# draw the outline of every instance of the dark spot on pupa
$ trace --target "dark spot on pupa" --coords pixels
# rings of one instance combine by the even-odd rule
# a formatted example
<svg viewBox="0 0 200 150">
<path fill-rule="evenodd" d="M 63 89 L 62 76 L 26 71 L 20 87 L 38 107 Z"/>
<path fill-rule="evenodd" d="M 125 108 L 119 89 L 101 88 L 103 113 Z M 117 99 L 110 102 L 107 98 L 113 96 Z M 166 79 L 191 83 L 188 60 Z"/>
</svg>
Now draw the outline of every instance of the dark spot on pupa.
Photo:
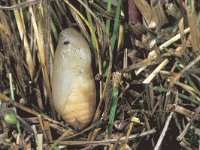
<svg viewBox="0 0 200 150">
<path fill-rule="evenodd" d="M 67 45 L 71 42 L 67 41 L 63 41 L 65 42 L 62 44 Z"/>
</svg>

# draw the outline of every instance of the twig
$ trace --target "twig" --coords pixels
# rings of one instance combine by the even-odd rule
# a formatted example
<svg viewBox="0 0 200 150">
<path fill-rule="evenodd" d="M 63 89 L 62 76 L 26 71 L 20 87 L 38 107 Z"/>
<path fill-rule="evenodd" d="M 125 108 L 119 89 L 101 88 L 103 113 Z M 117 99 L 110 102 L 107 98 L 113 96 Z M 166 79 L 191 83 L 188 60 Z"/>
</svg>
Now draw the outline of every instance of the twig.
<svg viewBox="0 0 200 150">
<path fill-rule="evenodd" d="M 184 139 L 178 144 L 182 147 L 184 148 L 182 149 L 189 150 L 194 150 L 191 148 L 191 144 Z"/>
<path fill-rule="evenodd" d="M 51 145 L 50 150 L 54 148 L 53 147 L 57 145 L 58 143 L 64 139 L 66 140 L 67 139 L 72 138 L 84 133 L 85 132 L 86 132 L 95 127 L 96 127 L 96 125 L 100 122 L 95 122 L 97 123 L 94 123 L 89 127 L 80 132 L 73 135 L 72 136 L 68 136 L 69 134 L 69 131 L 67 130 L 62 134 L 64 135 L 61 135 L 58 139 L 54 141 L 53 145 Z M 68 137 L 66 137 L 67 135 Z"/>
<path fill-rule="evenodd" d="M 49 142 L 48 141 L 48 139 L 47 134 L 45 129 L 43 120 L 41 116 L 42 115 L 38 115 L 39 124 L 40 124 L 42 132 L 44 136 L 45 141 Z"/>
<path fill-rule="evenodd" d="M 177 105 L 176 104 L 176 108 L 174 104 L 168 104 L 167 106 L 167 110 L 169 110 L 169 111 L 173 109 L 174 109 L 175 112 L 183 115 L 190 118 L 194 115 L 194 112 L 181 106 Z"/>
<path fill-rule="evenodd" d="M 200 61 L 200 55 L 197 56 L 197 57 L 186 66 L 180 71 L 182 72 L 180 72 L 172 79 L 172 83 L 173 83 L 179 79 L 182 75 L 184 73 L 188 70 L 198 62 Z"/>
<path fill-rule="evenodd" d="M 143 84 L 149 84 L 152 80 L 159 72 L 164 66 L 165 68 L 165 65 L 167 65 L 169 61 L 170 60 L 166 59 L 152 72 L 143 82 Z"/>
<path fill-rule="evenodd" d="M 4 102 L 8 103 L 18 108 L 31 114 L 38 117 L 38 115 L 42 115 L 42 117 L 46 120 L 50 121 L 51 122 L 59 125 L 66 128 L 66 126 L 59 122 L 55 120 L 54 120 L 48 116 L 43 114 L 41 114 L 21 104 L 16 102 L 17 101 L 12 100 L 4 94 L 0 92 L 0 99 Z"/>
<path fill-rule="evenodd" d="M 17 118 L 25 128 L 26 130 L 27 128 L 27 131 L 31 134 L 33 134 L 33 131 L 31 127 L 27 122 L 27 121 L 22 118 L 21 117 L 17 115 L 16 118 L 17 116 Z"/>
<path fill-rule="evenodd" d="M 188 130 L 193 121 L 199 116 L 200 110 L 200 105 L 196 110 L 194 114 L 190 120 L 187 124 L 182 132 L 177 138 L 178 141 L 181 141 L 184 137 Z"/>
<path fill-rule="evenodd" d="M 165 125 L 159 138 L 154 149 L 155 150 L 159 150 L 163 140 L 165 136 L 170 122 L 174 113 L 174 111 L 172 111 L 168 117 L 166 121 Z M 175 105 L 177 105 L 178 99 L 178 92 L 176 92 L 175 103 Z"/>
<path fill-rule="evenodd" d="M 140 122 L 139 118 L 133 117 L 132 116 L 131 122 L 128 127 L 128 130 L 126 134 L 126 137 L 123 144 L 122 149 L 127 149 L 125 148 L 128 142 L 132 129 L 133 128 L 135 124 L 144 124 Z"/>
<path fill-rule="evenodd" d="M 175 42 L 181 38 L 181 34 L 180 33 L 178 34 L 167 41 L 161 45 L 159 47 L 160 50 L 162 50 L 167 47 L 171 45 L 171 44 Z M 156 52 L 154 49 L 151 53 L 150 51 L 148 58 L 156 58 L 157 56 Z M 136 75 L 137 75 L 145 69 L 147 67 L 142 67 L 144 68 L 140 68 L 140 69 L 136 71 Z M 184 34 L 186 34 L 190 32 L 190 28 L 186 28 L 184 31 Z"/>
<path fill-rule="evenodd" d="M 154 98 L 153 87 L 153 83 L 150 82 L 149 84 L 145 84 L 146 97 L 147 101 L 148 110 L 153 110 L 154 102 Z"/>
<path fill-rule="evenodd" d="M 159 47 L 160 50 L 162 50 L 167 47 L 169 46 L 181 38 L 181 34 L 180 33 L 178 34 L 167 41 L 161 45 Z M 156 57 L 156 51 L 155 50 L 149 53 L 149 57 Z M 184 31 L 184 34 L 186 34 L 190 32 L 190 28 L 186 28 Z"/>
<path fill-rule="evenodd" d="M 126 140 L 126 136 L 123 137 L 119 139 L 118 138 L 114 139 L 110 139 L 99 141 L 61 141 L 57 144 L 66 145 L 109 145 L 111 143 L 115 143 L 117 141 L 121 142 Z M 128 137 L 128 140 L 132 140 L 134 139 L 143 137 L 149 135 L 153 134 L 157 131 L 154 128 L 153 129 L 146 131 L 142 133 L 131 135 Z M 52 143 L 54 142 L 53 140 Z"/>
<path fill-rule="evenodd" d="M 153 61 L 149 61 L 145 63 L 142 63 L 140 62 L 136 64 L 133 64 L 124 69 L 119 72 L 123 73 L 127 73 L 133 71 L 135 69 L 137 69 L 141 67 L 143 68 L 143 67 L 147 68 L 146 67 L 158 64 L 161 62 L 161 58 L 160 60 Z"/>
</svg>

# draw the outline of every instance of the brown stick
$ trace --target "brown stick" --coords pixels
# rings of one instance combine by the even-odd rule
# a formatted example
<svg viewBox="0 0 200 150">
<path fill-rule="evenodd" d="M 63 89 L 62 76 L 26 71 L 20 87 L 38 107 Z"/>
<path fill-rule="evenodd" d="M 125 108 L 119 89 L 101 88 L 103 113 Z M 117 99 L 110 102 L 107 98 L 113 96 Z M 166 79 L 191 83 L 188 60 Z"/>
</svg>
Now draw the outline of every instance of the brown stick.
<svg viewBox="0 0 200 150">
<path fill-rule="evenodd" d="M 124 137 L 123 137 L 119 139 L 118 138 L 114 139 L 110 139 L 99 141 L 59 141 L 58 145 L 59 144 L 64 145 L 109 145 L 111 143 L 115 143 L 117 141 L 121 141 L 119 142 L 125 141 L 126 137 L 125 135 Z M 142 133 L 131 135 L 129 136 L 128 140 L 132 140 L 134 139 L 143 137 L 149 135 L 153 134 L 157 131 L 155 129 L 151 129 L 151 130 L 146 131 Z M 52 141 L 53 144 L 56 141 Z"/>
</svg>

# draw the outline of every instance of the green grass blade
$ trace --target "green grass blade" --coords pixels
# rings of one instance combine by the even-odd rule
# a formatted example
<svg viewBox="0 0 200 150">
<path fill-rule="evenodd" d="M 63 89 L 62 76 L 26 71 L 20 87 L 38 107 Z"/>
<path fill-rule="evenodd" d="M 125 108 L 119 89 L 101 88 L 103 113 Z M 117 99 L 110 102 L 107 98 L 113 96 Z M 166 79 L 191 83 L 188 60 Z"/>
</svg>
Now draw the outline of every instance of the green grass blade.
<svg viewBox="0 0 200 150">
<path fill-rule="evenodd" d="M 112 134 L 113 126 L 115 115 L 116 110 L 117 106 L 118 97 L 119 91 L 119 85 L 121 84 L 119 84 L 121 80 L 121 74 L 117 73 L 116 72 L 113 76 L 113 83 L 112 98 L 112 103 L 110 112 L 109 117 L 108 128 L 108 132 L 109 136 Z"/>
<path fill-rule="evenodd" d="M 110 20 L 108 17 L 106 20 L 106 32 L 109 37 L 110 27 Z M 107 13 L 110 13 L 111 11 L 111 5 L 112 7 L 111 3 L 112 5 L 111 1 L 113 0 L 108 0 L 107 3 Z"/>
<path fill-rule="evenodd" d="M 90 12 L 86 9 L 85 8 L 86 11 L 87 19 L 91 27 L 94 29 L 94 27 L 92 19 Z M 96 49 L 96 48 L 93 35 L 91 35 L 91 39 L 93 48 Z M 84 1 L 87 7 L 89 7 L 88 2 L 89 1 L 85 0 Z"/>
<path fill-rule="evenodd" d="M 111 47 L 113 51 L 115 44 L 118 34 L 119 26 L 119 21 L 121 8 L 122 0 L 118 0 L 117 3 L 116 15 L 115 16 L 114 25 L 113 34 L 111 38 Z"/>
<path fill-rule="evenodd" d="M 9 73 L 9 82 L 10 92 L 10 96 L 13 101 L 14 99 L 14 92 L 13 81 L 11 73 Z M 16 125 L 18 133 L 21 133 L 20 125 L 18 120 L 16 120 Z M 17 112 L 15 106 L 13 109 L 15 113 L 15 116 Z"/>
<path fill-rule="evenodd" d="M 180 98 L 190 101 L 195 104 L 198 104 L 199 106 L 200 102 L 195 99 L 180 93 L 178 94 L 179 98 Z M 155 85 L 154 90 L 159 92 L 161 93 L 164 92 L 168 92 L 169 90 L 161 87 L 156 86 Z"/>
<path fill-rule="evenodd" d="M 56 41 L 58 41 L 58 34 L 57 29 L 53 21 L 51 19 L 51 30 Z"/>
</svg>

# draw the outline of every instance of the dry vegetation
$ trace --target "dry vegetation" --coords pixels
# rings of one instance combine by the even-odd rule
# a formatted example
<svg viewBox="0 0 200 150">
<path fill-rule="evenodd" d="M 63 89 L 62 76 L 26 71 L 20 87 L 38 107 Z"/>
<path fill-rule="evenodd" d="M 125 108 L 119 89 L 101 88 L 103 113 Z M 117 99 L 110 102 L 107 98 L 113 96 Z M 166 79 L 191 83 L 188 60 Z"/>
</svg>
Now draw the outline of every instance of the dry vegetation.
<svg viewBox="0 0 200 150">
<path fill-rule="evenodd" d="M 195 150 L 199 148 L 200 130 L 199 118 L 200 108 L 200 18 L 199 14 L 200 5 L 199 0 L 88 0 L 18 0 L 0 0 L 0 108 L 0 149 L 66 149 L 107 149 L 111 150 L 118 149 L 152 149 L 156 150 L 175 149 Z M 93 59 L 92 65 L 95 78 L 97 93 L 97 109 L 90 126 L 83 130 L 75 129 L 64 122 L 57 114 L 52 103 L 51 80 L 53 58 L 60 32 L 67 27 L 74 27 L 82 33 L 90 45 Z"/>
</svg>

